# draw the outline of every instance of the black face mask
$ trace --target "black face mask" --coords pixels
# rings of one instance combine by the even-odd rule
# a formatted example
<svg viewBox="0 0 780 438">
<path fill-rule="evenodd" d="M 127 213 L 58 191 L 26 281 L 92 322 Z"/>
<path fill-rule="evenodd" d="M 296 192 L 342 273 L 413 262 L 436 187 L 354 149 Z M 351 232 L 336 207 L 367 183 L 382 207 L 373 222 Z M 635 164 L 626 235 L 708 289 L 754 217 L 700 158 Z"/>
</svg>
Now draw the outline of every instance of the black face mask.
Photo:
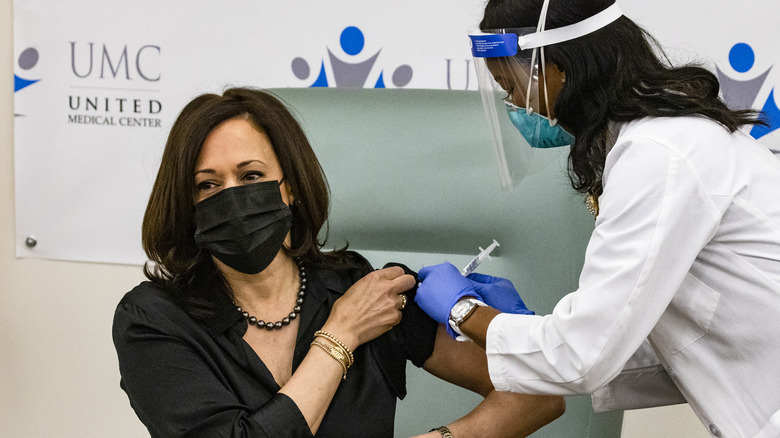
<svg viewBox="0 0 780 438">
<path fill-rule="evenodd" d="M 282 200 L 279 186 L 281 182 L 267 181 L 227 188 L 214 195 L 195 204 L 195 217 L 196 229 L 194 237 L 197 246 L 207 250 L 215 257 L 228 266 L 242 273 L 255 274 L 264 270 L 272 261 L 282 246 L 284 240 L 292 225 L 292 214 L 290 208 Z"/>
</svg>

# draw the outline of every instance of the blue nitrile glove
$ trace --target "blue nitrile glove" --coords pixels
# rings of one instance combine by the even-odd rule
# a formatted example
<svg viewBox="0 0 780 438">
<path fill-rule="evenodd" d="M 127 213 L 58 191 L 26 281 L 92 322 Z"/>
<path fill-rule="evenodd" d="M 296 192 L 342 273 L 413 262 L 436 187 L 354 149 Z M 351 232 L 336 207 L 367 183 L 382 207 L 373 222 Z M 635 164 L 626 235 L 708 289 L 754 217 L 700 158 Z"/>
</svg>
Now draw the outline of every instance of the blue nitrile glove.
<svg viewBox="0 0 780 438">
<path fill-rule="evenodd" d="M 454 338 L 458 336 L 451 328 L 448 322 L 450 310 L 461 298 L 468 296 L 478 297 L 478 293 L 474 289 L 474 283 L 461 275 L 461 271 L 449 262 L 437 265 L 424 267 L 418 272 L 418 277 L 422 281 L 417 290 L 415 301 L 429 316 L 446 327 L 448 333 Z"/>
<path fill-rule="evenodd" d="M 523 314 L 532 315 L 535 313 L 528 309 L 521 298 L 510 280 L 503 278 L 476 273 L 471 273 L 467 277 L 472 283 L 474 289 L 484 303 L 504 313 Z"/>
</svg>

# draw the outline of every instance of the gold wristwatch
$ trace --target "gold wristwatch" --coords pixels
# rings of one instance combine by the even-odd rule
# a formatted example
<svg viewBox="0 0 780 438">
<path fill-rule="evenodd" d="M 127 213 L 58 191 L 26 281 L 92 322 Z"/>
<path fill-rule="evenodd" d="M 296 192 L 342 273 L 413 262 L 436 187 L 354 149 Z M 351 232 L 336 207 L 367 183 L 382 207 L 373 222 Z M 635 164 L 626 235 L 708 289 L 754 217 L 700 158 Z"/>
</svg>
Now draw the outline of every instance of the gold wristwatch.
<svg viewBox="0 0 780 438">
<path fill-rule="evenodd" d="M 453 436 L 449 429 L 445 426 L 441 426 L 430 430 L 429 432 L 433 432 L 436 431 L 440 433 L 442 438 L 453 438 Z"/>
</svg>

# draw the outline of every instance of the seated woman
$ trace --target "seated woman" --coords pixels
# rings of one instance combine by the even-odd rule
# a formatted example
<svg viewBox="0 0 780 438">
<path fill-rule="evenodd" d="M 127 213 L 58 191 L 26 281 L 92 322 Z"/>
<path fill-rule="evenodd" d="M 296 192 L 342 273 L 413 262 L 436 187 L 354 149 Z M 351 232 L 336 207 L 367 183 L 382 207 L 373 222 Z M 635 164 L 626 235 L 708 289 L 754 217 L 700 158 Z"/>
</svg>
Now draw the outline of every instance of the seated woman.
<svg viewBox="0 0 780 438">
<path fill-rule="evenodd" d="M 454 437 L 527 436 L 563 413 L 563 399 L 496 392 L 490 383 L 484 351 L 472 343 L 458 343 L 414 304 L 415 276 L 399 265 L 376 271 L 357 253 L 344 250 L 324 251 L 318 236 L 327 219 L 329 192 L 323 172 L 298 122 L 278 99 L 263 91 L 237 87 L 220 95 L 208 94 L 196 98 L 185 107 L 172 127 L 143 221 L 143 246 L 150 260 L 144 270 L 149 279 L 125 295 L 115 313 L 113 332 L 121 373 L 121 384 L 138 416 L 154 437 L 193 436 L 250 437 L 392 437 L 396 399 L 404 397 L 406 360 L 443 379 L 482 394 L 486 398 L 471 413 L 447 426 Z M 444 428 L 421 435 L 428 437 L 448 436 Z"/>
</svg>

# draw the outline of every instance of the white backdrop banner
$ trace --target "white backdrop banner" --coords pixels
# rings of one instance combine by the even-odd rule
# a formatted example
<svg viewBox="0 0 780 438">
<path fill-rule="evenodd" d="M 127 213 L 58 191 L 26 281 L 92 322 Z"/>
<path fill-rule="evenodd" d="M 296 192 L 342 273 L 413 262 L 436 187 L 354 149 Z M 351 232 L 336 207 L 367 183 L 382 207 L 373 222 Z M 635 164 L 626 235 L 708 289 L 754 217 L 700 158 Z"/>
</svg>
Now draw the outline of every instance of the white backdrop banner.
<svg viewBox="0 0 780 438">
<path fill-rule="evenodd" d="M 16 256 L 99 262 L 141 264 L 145 259 L 140 246 L 141 220 L 168 129 L 182 106 L 202 92 L 218 92 L 230 85 L 249 85 L 267 88 L 296 87 L 400 88 L 453 90 L 476 89 L 467 35 L 479 21 L 483 0 L 227 0 L 204 2 L 189 0 L 81 0 L 77 3 L 51 0 L 15 0 L 14 5 Z M 780 50 L 773 35 L 780 17 L 780 3 L 758 0 L 620 0 L 625 14 L 654 33 L 676 61 L 702 61 L 719 74 L 725 99 L 733 106 L 760 108 L 775 119 L 772 125 L 750 133 L 780 154 L 780 116 L 774 91 L 780 77 L 773 68 L 780 59 Z"/>
<path fill-rule="evenodd" d="M 207 2 L 186 0 L 81 0 L 77 3 L 52 0 L 18 0 L 14 2 L 15 96 L 15 136 L 17 256 L 120 263 L 142 263 L 145 259 L 140 244 L 140 224 L 168 129 L 182 107 L 199 93 L 218 92 L 231 84 L 265 87 L 323 87 L 465 89 L 470 86 L 468 31 L 479 20 L 479 1 L 471 0 L 294 0 L 274 1 L 224 0 Z"/>
</svg>

